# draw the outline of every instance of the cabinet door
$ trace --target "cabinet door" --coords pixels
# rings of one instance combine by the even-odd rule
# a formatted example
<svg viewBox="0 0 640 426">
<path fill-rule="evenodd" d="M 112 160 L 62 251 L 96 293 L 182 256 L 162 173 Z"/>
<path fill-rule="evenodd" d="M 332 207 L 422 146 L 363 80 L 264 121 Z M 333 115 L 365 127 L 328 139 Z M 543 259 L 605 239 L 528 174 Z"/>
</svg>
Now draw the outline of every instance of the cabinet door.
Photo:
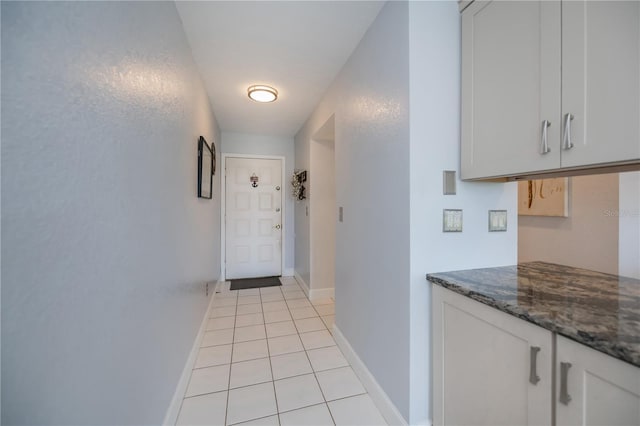
<svg viewBox="0 0 640 426">
<path fill-rule="evenodd" d="M 562 98 L 563 124 L 567 114 L 572 114 L 571 133 L 573 148 L 562 147 L 561 159 L 562 167 L 573 167 L 592 164 L 635 160 L 640 159 L 640 1 L 564 1 L 562 5 Z"/>
<path fill-rule="evenodd" d="M 561 50 L 560 1 L 475 1 L 462 14 L 462 81 L 461 178 L 468 179 L 506 175 L 559 168 L 560 164 L 559 144 L 560 136 Z M 547 130 L 550 152 L 543 154 L 541 150 L 543 120 L 551 122 Z"/>
<path fill-rule="evenodd" d="M 433 351 L 433 412 L 435 425 L 547 425 L 552 423 L 552 334 L 548 331 L 470 299 L 434 285 L 432 293 Z M 530 382 L 531 366 L 534 360 L 539 381 L 535 384 Z M 532 357 L 532 347 L 541 349 Z"/>
<path fill-rule="evenodd" d="M 557 398 L 556 413 L 558 426 L 570 425 L 601 426 L 625 426 L 640 425 L 640 369 L 631 365 L 560 336 L 557 336 Z M 566 375 L 566 393 L 570 396 L 570 401 L 561 402 L 563 373 L 560 363 L 571 363 Z"/>
</svg>

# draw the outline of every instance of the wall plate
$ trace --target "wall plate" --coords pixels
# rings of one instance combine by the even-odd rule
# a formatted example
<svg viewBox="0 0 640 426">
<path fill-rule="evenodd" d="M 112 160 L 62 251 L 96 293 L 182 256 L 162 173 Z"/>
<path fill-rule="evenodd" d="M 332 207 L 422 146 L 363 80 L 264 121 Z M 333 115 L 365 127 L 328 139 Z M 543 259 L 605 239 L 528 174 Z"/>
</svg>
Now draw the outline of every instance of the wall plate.
<svg viewBox="0 0 640 426">
<path fill-rule="evenodd" d="M 489 210 L 488 219 L 488 228 L 489 232 L 503 232 L 507 231 L 507 210 Z"/>
<path fill-rule="evenodd" d="M 443 232 L 462 232 L 463 218 L 463 210 L 459 209 L 443 209 Z"/>
</svg>

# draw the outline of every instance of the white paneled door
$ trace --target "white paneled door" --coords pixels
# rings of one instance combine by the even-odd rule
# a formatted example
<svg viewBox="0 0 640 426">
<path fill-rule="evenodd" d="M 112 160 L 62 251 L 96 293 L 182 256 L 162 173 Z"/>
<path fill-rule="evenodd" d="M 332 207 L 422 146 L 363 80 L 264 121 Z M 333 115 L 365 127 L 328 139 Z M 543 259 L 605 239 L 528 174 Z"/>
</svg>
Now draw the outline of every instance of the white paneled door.
<svg viewBox="0 0 640 426">
<path fill-rule="evenodd" d="M 225 239 L 226 279 L 232 279 L 274 276 L 280 276 L 282 272 L 282 192 L 282 161 L 278 159 L 264 159 L 227 157 L 226 161 L 225 216 Z"/>
</svg>

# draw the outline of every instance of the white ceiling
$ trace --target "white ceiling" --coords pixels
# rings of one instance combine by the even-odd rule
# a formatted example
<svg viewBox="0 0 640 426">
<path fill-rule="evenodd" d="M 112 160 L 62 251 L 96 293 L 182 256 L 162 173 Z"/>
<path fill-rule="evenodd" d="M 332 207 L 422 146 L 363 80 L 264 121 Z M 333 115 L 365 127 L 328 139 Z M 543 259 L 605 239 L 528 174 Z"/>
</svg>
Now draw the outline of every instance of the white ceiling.
<svg viewBox="0 0 640 426">
<path fill-rule="evenodd" d="M 222 131 L 293 136 L 304 123 L 377 15 L 384 2 L 355 1 L 176 1 L 177 7 L 196 61 L 200 69 L 213 109 Z M 268 104 L 260 104 L 249 100 L 246 90 L 251 84 L 269 84 L 279 91 L 278 101 Z"/>
</svg>

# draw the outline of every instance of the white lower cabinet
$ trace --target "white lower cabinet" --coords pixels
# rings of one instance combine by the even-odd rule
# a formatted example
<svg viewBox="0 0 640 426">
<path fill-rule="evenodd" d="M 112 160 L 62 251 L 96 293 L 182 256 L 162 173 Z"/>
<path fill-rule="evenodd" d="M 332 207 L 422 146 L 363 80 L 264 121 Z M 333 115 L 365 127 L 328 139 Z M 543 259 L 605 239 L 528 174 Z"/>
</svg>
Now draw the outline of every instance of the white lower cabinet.
<svg viewBox="0 0 640 426">
<path fill-rule="evenodd" d="M 433 286 L 433 384 L 434 390 L 433 412 L 435 425 L 550 425 L 552 418 L 552 357 L 552 333 L 529 323 L 438 286 Z"/>
<path fill-rule="evenodd" d="M 439 286 L 432 285 L 433 395 L 433 425 L 507 425 L 511 426 L 528 425 L 640 426 L 640 368 L 632 365 L 560 336 L 556 336 L 555 351 L 556 369 L 553 373 L 554 353 L 554 333 Z"/>
<path fill-rule="evenodd" d="M 558 426 L 571 425 L 593 426 L 597 425 L 618 426 L 640 425 L 640 369 L 631 365 L 558 335 L 557 340 L 557 400 L 556 417 Z"/>
</svg>

